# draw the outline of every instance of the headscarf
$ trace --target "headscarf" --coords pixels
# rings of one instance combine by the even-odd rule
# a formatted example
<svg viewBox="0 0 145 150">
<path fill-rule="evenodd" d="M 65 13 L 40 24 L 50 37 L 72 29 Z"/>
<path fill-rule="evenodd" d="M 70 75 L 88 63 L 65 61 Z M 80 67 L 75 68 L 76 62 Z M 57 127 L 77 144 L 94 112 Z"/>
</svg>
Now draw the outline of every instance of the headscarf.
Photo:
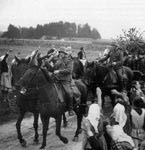
<svg viewBox="0 0 145 150">
<path fill-rule="evenodd" d="M 118 103 L 117 103 L 114 108 L 113 111 L 112 117 L 115 118 L 115 121 L 118 122 L 121 127 L 124 127 L 126 123 L 127 119 L 127 117 L 125 113 L 125 108 L 122 104 Z"/>
<path fill-rule="evenodd" d="M 6 55 L 2 55 L 0 58 L 0 61 L 4 61 L 3 60 L 5 56 Z"/>
<path fill-rule="evenodd" d="M 96 133 L 98 133 L 98 127 L 100 116 L 100 108 L 98 104 L 94 104 L 90 105 L 87 118 L 90 122 L 91 124 L 94 128 Z"/>
</svg>

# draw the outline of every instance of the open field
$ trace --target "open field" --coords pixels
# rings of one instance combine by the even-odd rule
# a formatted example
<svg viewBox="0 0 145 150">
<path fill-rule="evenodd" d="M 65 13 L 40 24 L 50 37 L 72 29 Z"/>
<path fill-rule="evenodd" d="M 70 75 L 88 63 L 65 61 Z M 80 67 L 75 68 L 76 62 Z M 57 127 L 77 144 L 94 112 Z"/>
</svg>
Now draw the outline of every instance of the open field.
<svg viewBox="0 0 145 150">
<path fill-rule="evenodd" d="M 85 49 L 87 58 L 89 61 L 93 60 L 98 57 L 98 53 L 102 53 L 105 48 L 109 45 L 110 41 L 103 40 L 95 41 L 64 41 L 64 42 L 56 40 L 36 40 L 12 40 L 14 41 L 6 40 L 0 40 L 0 55 L 2 55 L 9 49 L 13 49 L 13 51 L 10 56 L 9 58 L 9 62 L 11 61 L 15 54 L 19 53 L 20 57 L 25 57 L 31 53 L 34 50 L 38 49 L 40 45 L 40 50 L 42 54 L 45 54 L 51 47 L 53 45 L 56 47 L 54 48 L 59 48 L 63 46 L 71 46 L 74 52 L 73 53 L 74 56 L 76 56 L 78 51 L 79 51 L 79 49 L 82 45 Z"/>
</svg>

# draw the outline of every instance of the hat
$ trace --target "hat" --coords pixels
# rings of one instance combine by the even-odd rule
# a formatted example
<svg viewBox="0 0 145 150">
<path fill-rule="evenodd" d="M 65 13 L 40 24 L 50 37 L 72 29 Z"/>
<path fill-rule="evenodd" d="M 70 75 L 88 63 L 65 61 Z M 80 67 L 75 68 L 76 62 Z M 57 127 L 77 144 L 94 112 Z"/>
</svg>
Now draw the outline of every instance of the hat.
<svg viewBox="0 0 145 150">
<path fill-rule="evenodd" d="M 64 47 L 60 47 L 59 52 L 60 53 L 68 54 L 66 52 L 66 48 Z"/>
</svg>

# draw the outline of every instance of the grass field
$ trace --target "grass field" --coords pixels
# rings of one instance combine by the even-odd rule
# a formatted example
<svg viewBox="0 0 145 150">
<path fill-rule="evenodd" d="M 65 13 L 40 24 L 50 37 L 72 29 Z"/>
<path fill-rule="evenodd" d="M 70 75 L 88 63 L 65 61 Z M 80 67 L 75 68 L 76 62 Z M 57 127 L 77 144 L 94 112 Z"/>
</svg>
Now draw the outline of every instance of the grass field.
<svg viewBox="0 0 145 150">
<path fill-rule="evenodd" d="M 90 41 L 70 41 L 64 41 L 64 42 L 56 40 L 51 40 L 53 41 L 47 40 L 49 41 L 41 40 L 20 40 L 8 41 L 0 40 L 0 56 L 4 54 L 8 49 L 13 49 L 13 51 L 9 57 L 9 61 L 8 59 L 9 63 L 14 57 L 17 53 L 21 53 L 18 55 L 21 57 L 25 57 L 31 53 L 32 51 L 38 49 L 41 45 L 40 50 L 42 54 L 46 54 L 47 52 L 53 44 L 57 49 L 58 49 L 63 46 L 68 47 L 66 46 L 71 46 L 74 52 L 73 51 L 73 56 L 76 56 L 78 51 L 82 45 L 85 49 L 87 58 L 89 61 L 94 60 L 97 56 L 98 58 L 98 53 L 102 53 L 107 46 L 108 46 L 110 41 L 108 40 Z"/>
</svg>

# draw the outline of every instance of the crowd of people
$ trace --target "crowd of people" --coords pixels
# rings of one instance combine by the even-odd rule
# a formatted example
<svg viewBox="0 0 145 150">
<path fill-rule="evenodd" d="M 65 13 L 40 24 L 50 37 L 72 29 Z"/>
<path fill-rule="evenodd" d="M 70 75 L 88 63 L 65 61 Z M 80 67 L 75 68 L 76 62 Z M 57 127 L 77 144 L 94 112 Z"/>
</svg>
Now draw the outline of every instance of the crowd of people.
<svg viewBox="0 0 145 150">
<path fill-rule="evenodd" d="M 84 135 L 83 145 L 83 149 L 88 150 L 121 150 L 144 150 L 145 148 L 145 96 L 139 86 L 140 84 L 137 80 L 132 86 L 131 92 L 132 100 L 131 99 L 132 104 L 131 105 L 130 100 L 126 93 L 126 91 L 120 92 L 114 89 L 112 90 L 112 94 L 116 95 L 115 104 L 112 114 L 108 116 L 104 116 L 102 109 L 99 104 L 95 102 L 95 103 L 91 104 L 89 108 L 87 117 L 84 117 L 83 123 Z"/>
<path fill-rule="evenodd" d="M 83 126 L 84 136 L 82 144 L 82 149 L 85 150 L 145 150 L 145 96 L 141 88 L 139 81 L 133 82 L 132 86 L 131 91 L 129 91 L 130 96 L 128 96 L 128 91 L 126 91 L 123 82 L 123 72 L 122 68 L 124 59 L 122 50 L 114 44 L 112 44 L 112 49 L 103 56 L 105 57 L 101 59 L 97 62 L 102 63 L 108 59 L 111 63 L 111 67 L 115 70 L 119 78 L 121 90 L 122 91 L 118 91 L 114 89 L 110 92 L 115 95 L 115 105 L 112 114 L 109 116 L 104 116 L 103 111 L 101 107 L 101 97 L 98 91 L 98 101 L 91 104 L 88 111 L 87 116 L 83 120 Z M 73 96 L 76 101 L 80 102 L 80 93 L 75 84 L 74 80 L 72 79 L 73 63 L 72 52 L 71 47 L 62 47 L 58 50 L 54 48 L 50 49 L 46 56 L 42 56 L 39 50 L 34 51 L 31 55 L 30 66 L 33 71 L 33 66 L 42 67 L 42 66 L 46 69 L 49 76 L 53 75 L 54 82 L 59 82 L 63 88 L 65 92 L 68 101 L 67 103 L 69 114 L 70 116 L 74 115 L 73 108 Z M 9 54 L 8 51 L 5 55 L 0 58 L 1 60 L 0 68 L 1 74 L 1 88 L 2 96 L 4 101 L 8 101 L 8 94 L 12 89 L 9 68 L 7 61 Z M 83 62 L 83 60 L 86 60 L 86 55 L 83 47 L 81 47 L 77 57 Z"/>
</svg>

